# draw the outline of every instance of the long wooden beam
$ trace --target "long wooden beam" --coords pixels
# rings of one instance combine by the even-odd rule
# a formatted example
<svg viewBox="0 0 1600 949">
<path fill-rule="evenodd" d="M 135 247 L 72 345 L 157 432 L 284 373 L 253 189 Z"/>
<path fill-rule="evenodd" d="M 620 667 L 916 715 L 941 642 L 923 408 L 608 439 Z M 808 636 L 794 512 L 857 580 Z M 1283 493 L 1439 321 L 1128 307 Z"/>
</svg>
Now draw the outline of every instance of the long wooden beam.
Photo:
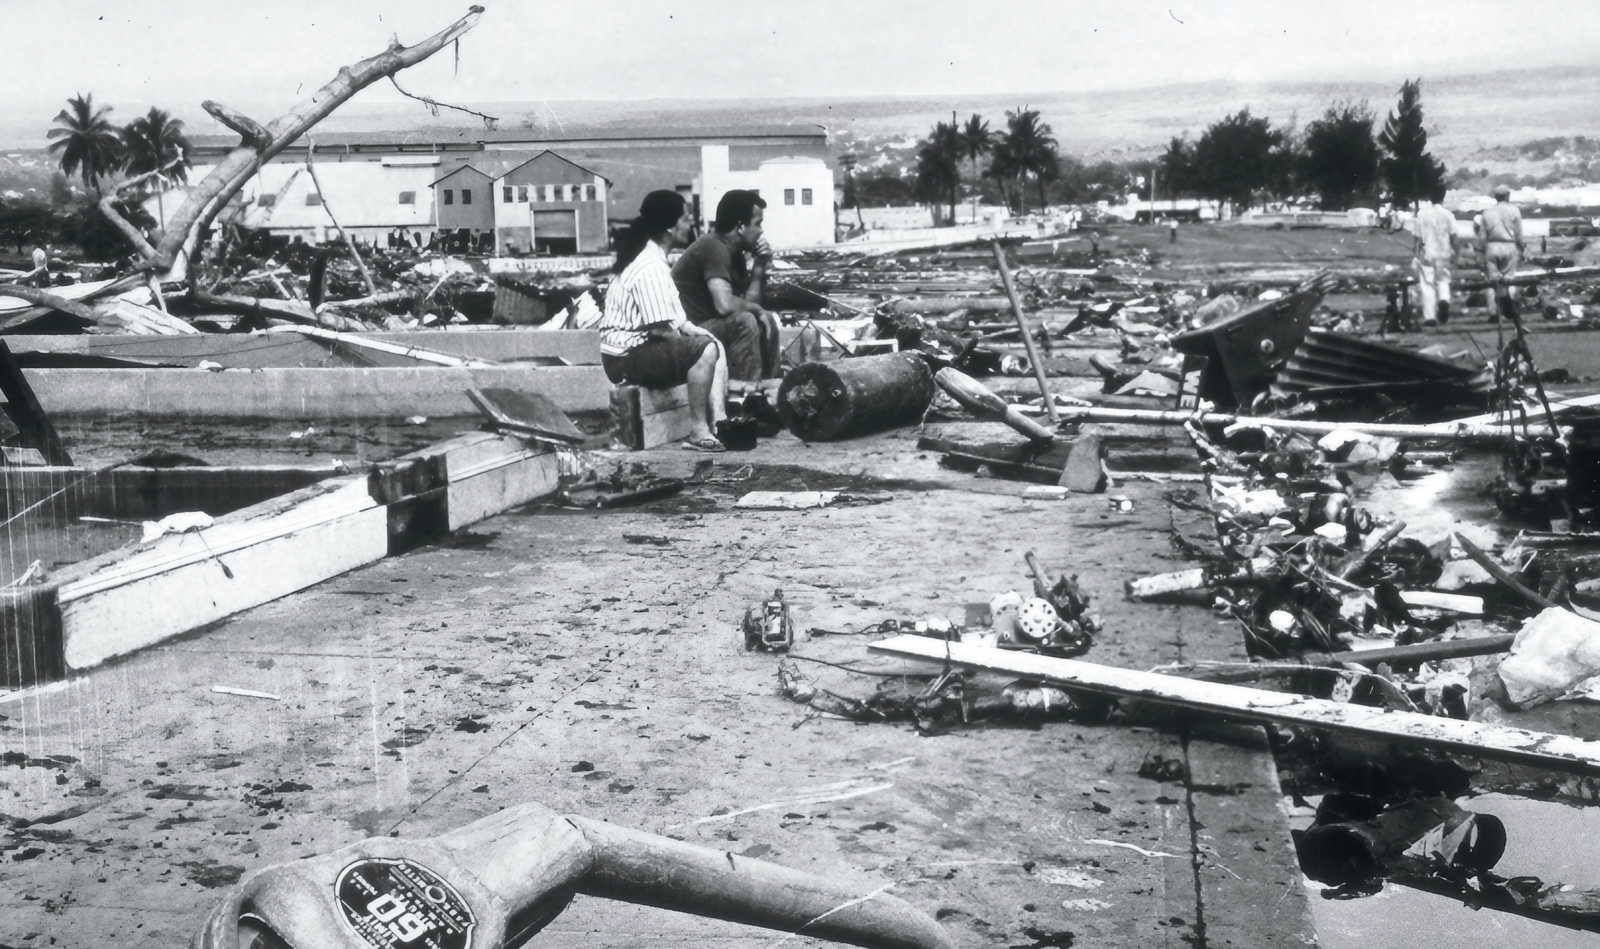
<svg viewBox="0 0 1600 949">
<path fill-rule="evenodd" d="M 1509 762 L 1583 776 L 1600 776 L 1600 742 L 1503 726 L 1384 709 L 1232 685 L 1187 679 L 1090 663 L 907 635 L 868 645 L 875 652 L 1043 681 L 1066 688 L 1131 698 L 1245 722 L 1275 724 L 1353 733 L 1400 743 L 1421 745 L 1469 756 Z"/>
<path fill-rule="evenodd" d="M 1321 435 L 1339 431 L 1351 431 L 1369 435 L 1421 439 L 1503 440 L 1525 431 L 1531 435 L 1548 434 L 1548 426 L 1542 423 L 1530 423 L 1525 429 L 1513 428 L 1509 422 L 1473 419 L 1425 424 L 1405 424 L 1326 421 L 1245 416 L 1223 413 L 1205 413 L 1197 419 L 1201 424 L 1241 424 L 1272 428 L 1279 431 Z M 1191 412 L 1164 410 L 1074 407 L 1061 410 L 1061 422 L 1094 422 L 1169 425 L 1180 425 L 1197 417 Z"/>
</svg>

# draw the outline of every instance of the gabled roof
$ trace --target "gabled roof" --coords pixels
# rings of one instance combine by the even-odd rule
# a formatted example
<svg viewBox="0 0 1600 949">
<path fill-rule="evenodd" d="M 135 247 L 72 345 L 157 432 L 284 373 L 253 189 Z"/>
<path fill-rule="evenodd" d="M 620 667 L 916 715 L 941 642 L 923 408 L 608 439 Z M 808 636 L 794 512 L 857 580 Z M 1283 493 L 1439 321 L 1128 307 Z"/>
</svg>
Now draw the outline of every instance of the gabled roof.
<svg viewBox="0 0 1600 949">
<path fill-rule="evenodd" d="M 446 179 L 466 169 L 472 169 L 487 177 L 492 181 L 497 181 L 529 163 L 548 155 L 588 174 L 597 174 L 591 170 L 549 149 L 544 149 L 530 156 L 505 159 L 474 159 L 456 168 L 442 174 L 433 180 L 432 185 L 437 185 Z"/>
</svg>

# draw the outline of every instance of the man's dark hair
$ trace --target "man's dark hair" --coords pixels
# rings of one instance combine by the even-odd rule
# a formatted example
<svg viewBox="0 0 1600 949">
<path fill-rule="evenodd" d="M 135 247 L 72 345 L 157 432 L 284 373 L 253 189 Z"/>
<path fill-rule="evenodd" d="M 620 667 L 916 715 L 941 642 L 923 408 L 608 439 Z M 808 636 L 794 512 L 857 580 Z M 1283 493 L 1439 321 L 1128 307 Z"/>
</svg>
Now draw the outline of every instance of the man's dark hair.
<svg viewBox="0 0 1600 949">
<path fill-rule="evenodd" d="M 765 208 L 768 204 L 755 191 L 740 189 L 727 191 L 718 202 L 714 226 L 717 233 L 727 233 L 751 222 L 756 207 Z"/>
</svg>

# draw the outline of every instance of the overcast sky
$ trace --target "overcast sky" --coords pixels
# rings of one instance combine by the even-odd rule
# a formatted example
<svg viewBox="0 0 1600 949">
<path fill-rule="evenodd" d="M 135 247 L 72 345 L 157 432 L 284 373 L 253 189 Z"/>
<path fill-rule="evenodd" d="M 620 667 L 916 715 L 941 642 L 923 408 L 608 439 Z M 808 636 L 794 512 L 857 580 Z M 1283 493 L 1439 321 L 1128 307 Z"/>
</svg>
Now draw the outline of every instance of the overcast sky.
<svg viewBox="0 0 1600 949">
<path fill-rule="evenodd" d="M 1377 80 L 1590 61 L 1600 52 L 1600 4 L 1590 0 L 1459 0 L 1420 2 L 1401 0 L 907 0 L 560 0 L 491 2 L 480 24 L 461 43 L 459 70 L 448 52 L 406 73 L 401 81 L 415 91 L 460 101 L 988 94 L 1130 88 L 1194 80 Z M 0 21 L 7 25 L 5 109 L 28 108 L 86 90 L 118 108 L 114 117 L 125 122 L 151 103 L 190 112 L 205 97 L 240 105 L 288 106 L 331 78 L 339 67 L 380 50 L 394 33 L 410 44 L 465 14 L 468 4 L 433 0 L 0 0 Z M 363 92 L 361 102 L 398 98 L 386 85 Z"/>
</svg>

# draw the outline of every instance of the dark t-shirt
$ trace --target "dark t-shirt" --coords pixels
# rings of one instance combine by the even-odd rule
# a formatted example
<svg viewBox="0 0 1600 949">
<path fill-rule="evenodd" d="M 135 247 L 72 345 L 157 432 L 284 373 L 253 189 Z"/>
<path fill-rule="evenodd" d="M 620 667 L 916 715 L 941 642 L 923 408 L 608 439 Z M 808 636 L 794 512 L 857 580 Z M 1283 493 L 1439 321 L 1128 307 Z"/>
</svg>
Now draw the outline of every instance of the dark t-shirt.
<svg viewBox="0 0 1600 949">
<path fill-rule="evenodd" d="M 681 256 L 671 270 L 688 320 L 697 325 L 721 315 L 717 312 L 708 284 L 709 279 L 719 278 L 727 281 L 736 295 L 742 296 L 749 287 L 750 277 L 744 254 L 734 252 L 713 231 L 697 239 Z"/>
</svg>

